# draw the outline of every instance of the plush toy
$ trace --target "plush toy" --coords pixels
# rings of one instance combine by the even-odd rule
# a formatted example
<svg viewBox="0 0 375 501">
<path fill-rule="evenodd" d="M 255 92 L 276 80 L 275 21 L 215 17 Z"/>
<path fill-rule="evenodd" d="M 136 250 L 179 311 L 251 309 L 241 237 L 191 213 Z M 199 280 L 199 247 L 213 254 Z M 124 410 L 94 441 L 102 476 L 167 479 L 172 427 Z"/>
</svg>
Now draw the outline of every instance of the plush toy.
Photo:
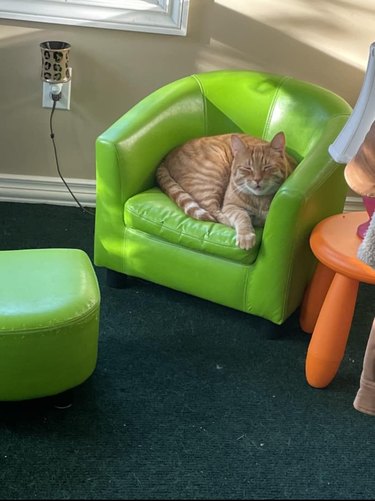
<svg viewBox="0 0 375 501">
<path fill-rule="evenodd" d="M 351 161 L 346 165 L 344 173 L 346 181 L 353 191 L 365 197 L 375 197 L 375 122 L 373 122 L 366 136 L 357 153 Z M 367 344 L 363 363 L 363 367 L 360 379 L 360 386 L 353 403 L 354 408 L 361 412 L 375 416 L 375 318 L 374 320 Z M 375 211 L 370 215 L 370 222 L 363 239 L 358 249 L 357 257 L 370 266 L 375 268 Z"/>
<path fill-rule="evenodd" d="M 375 268 L 375 213 L 373 213 L 366 233 L 362 242 L 359 247 L 357 256 L 364 262 L 371 266 L 371 267 Z"/>
</svg>

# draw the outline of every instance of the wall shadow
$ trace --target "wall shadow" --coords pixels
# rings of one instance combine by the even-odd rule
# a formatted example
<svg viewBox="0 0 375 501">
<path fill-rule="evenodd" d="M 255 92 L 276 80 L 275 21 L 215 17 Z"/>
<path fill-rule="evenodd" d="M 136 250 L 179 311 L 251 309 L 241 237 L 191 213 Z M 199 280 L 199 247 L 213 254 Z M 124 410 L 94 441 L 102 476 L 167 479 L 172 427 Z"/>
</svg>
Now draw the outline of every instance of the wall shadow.
<svg viewBox="0 0 375 501">
<path fill-rule="evenodd" d="M 191 22 L 193 26 L 190 37 L 205 41 L 195 55 L 195 66 L 198 71 L 240 67 L 284 74 L 312 82 L 327 88 L 340 95 L 353 106 L 357 99 L 363 80 L 365 71 L 312 46 L 280 30 L 221 5 L 213 1 L 193 4 Z M 298 23 L 307 28 L 332 32 L 333 39 L 346 32 L 332 17 L 319 24 L 310 17 L 298 18 Z M 323 9 L 325 5 L 333 3 L 326 0 L 320 0 L 317 9 Z M 281 25 L 285 25 L 288 20 L 285 16 L 277 16 Z M 333 4 L 350 5 L 342 0 L 334 0 Z M 375 15 L 375 9 L 361 9 Z M 291 14 L 290 23 L 297 22 Z M 274 21 L 276 17 L 270 14 L 270 21 Z M 228 26 L 234 26 L 234 30 L 228 30 Z M 197 32 L 197 24 L 202 31 Z M 354 10 L 357 6 L 351 6 Z M 367 50 L 364 58 L 367 58 Z"/>
</svg>

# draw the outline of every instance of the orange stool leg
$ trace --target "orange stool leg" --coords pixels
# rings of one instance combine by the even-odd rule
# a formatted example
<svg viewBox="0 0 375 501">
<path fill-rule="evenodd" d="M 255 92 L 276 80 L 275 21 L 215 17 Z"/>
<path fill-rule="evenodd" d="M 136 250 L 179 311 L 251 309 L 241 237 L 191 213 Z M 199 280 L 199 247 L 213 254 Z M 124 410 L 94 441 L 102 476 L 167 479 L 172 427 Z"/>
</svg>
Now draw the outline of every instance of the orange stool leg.
<svg viewBox="0 0 375 501">
<path fill-rule="evenodd" d="M 321 263 L 318 263 L 316 270 L 313 276 L 312 280 L 307 288 L 303 299 L 299 321 L 302 330 L 307 333 L 312 333 L 314 329 L 325 298 L 334 276 L 335 272 Z"/>
<path fill-rule="evenodd" d="M 326 387 L 334 378 L 344 355 L 345 350 L 354 313 L 359 284 L 357 280 L 352 279 L 336 273 L 325 299 L 314 330 L 308 349 L 305 369 L 307 382 L 312 386 L 318 388 Z"/>
</svg>

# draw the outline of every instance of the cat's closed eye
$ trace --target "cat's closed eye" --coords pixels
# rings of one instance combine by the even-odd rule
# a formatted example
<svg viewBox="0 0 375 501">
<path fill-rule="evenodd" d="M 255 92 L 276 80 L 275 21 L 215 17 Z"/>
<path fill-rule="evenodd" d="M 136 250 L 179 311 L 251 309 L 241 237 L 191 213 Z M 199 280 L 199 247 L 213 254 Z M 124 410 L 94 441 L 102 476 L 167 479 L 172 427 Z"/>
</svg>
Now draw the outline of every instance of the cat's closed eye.
<svg viewBox="0 0 375 501">
<path fill-rule="evenodd" d="M 241 165 L 240 168 L 248 172 L 253 173 L 254 171 L 253 167 L 251 165 L 247 164 L 243 165 Z"/>
</svg>

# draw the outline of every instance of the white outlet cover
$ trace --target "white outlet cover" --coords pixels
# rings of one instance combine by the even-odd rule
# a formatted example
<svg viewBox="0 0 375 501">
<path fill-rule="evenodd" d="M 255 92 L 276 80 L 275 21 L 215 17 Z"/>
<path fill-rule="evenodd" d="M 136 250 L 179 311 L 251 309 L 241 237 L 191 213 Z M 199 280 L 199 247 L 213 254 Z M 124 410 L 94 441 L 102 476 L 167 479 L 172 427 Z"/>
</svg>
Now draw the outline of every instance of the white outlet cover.
<svg viewBox="0 0 375 501">
<path fill-rule="evenodd" d="M 70 110 L 71 85 L 71 81 L 62 84 L 61 96 L 60 100 L 56 102 L 56 106 L 55 109 L 66 110 Z M 52 84 L 47 83 L 43 82 L 42 107 L 45 108 L 53 108 L 53 101 L 51 95 L 51 88 Z"/>
</svg>

